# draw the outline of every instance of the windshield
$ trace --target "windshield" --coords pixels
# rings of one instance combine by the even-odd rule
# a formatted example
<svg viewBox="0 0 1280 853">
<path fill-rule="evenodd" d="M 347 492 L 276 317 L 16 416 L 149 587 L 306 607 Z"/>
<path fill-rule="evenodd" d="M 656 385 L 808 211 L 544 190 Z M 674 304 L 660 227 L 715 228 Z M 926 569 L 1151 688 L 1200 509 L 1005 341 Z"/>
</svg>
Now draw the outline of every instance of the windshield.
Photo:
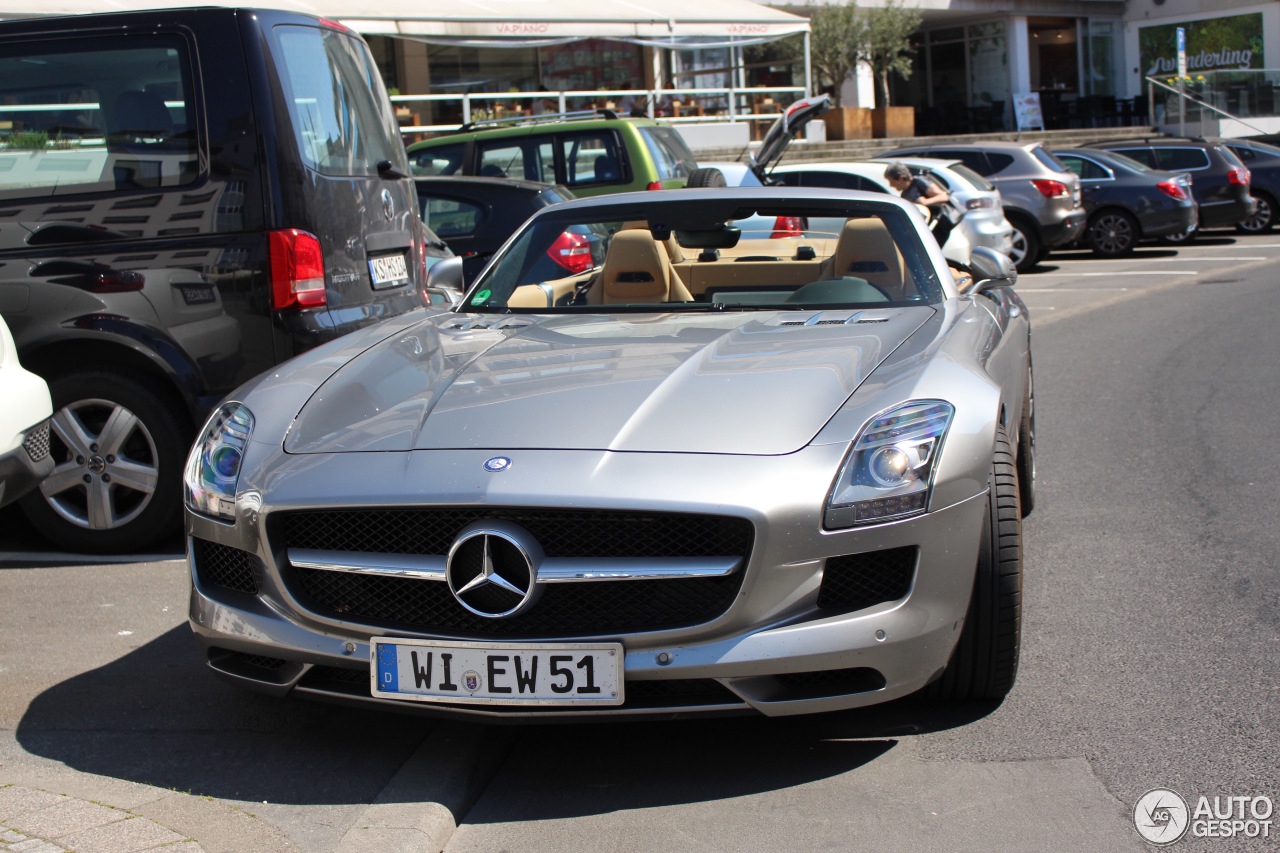
<svg viewBox="0 0 1280 853">
<path fill-rule="evenodd" d="M 555 208 L 533 219 L 474 284 L 459 310 L 559 312 L 743 310 L 883 307 L 939 302 L 944 296 L 938 277 L 907 211 L 896 205 L 838 200 L 749 203 L 739 196 L 731 200 Z"/>
</svg>

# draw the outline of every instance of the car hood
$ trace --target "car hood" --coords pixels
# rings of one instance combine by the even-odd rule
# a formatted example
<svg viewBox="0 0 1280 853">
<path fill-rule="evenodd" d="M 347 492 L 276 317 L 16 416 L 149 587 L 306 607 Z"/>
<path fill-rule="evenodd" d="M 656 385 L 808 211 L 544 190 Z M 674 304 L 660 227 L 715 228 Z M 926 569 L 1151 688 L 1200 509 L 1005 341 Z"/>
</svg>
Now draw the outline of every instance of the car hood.
<svg viewBox="0 0 1280 853">
<path fill-rule="evenodd" d="M 935 312 L 930 306 L 869 310 L 620 315 L 439 315 L 392 336 L 349 360 L 320 385 L 295 418 L 285 440 L 286 452 L 403 451 L 419 449 L 573 449 L 773 455 L 790 453 L 804 447 L 876 367 Z"/>
</svg>

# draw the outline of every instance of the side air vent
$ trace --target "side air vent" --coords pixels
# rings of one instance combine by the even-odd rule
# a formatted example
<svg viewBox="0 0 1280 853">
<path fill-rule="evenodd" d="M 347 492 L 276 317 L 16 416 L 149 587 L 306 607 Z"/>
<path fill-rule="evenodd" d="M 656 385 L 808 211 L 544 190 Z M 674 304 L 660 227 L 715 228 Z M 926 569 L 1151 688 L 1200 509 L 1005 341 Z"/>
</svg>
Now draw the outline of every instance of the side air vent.
<svg viewBox="0 0 1280 853">
<path fill-rule="evenodd" d="M 817 604 L 820 609 L 844 612 L 852 612 L 879 604 L 898 600 L 906 596 L 910 590 L 916 567 L 918 550 L 915 546 L 827 558 Z"/>
</svg>

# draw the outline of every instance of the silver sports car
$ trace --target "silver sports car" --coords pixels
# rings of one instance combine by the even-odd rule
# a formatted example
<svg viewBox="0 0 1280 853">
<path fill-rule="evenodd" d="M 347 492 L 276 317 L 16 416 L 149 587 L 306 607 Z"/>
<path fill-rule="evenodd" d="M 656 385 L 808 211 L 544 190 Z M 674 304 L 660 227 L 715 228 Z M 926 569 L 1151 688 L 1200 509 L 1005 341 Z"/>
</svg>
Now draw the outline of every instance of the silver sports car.
<svg viewBox="0 0 1280 853">
<path fill-rule="evenodd" d="M 210 416 L 184 469 L 193 626 L 216 673 L 254 689 L 482 717 L 564 717 L 750 711 L 781 716 L 881 703 L 927 688 L 940 699 L 999 699 L 1015 682 L 1020 636 L 1021 518 L 1033 504 L 1034 421 L 1028 317 L 1007 258 L 978 249 L 972 270 L 950 267 L 915 212 L 902 200 L 864 193 L 783 188 L 734 188 L 617 195 L 558 204 L 535 215 L 503 247 L 454 308 L 395 318 L 327 344 L 242 387 Z M 759 215 L 777 220 L 775 233 L 750 239 L 733 223 Z M 839 233 L 815 233 L 807 224 L 835 218 Z M 563 275 L 545 280 L 547 257 Z"/>
</svg>

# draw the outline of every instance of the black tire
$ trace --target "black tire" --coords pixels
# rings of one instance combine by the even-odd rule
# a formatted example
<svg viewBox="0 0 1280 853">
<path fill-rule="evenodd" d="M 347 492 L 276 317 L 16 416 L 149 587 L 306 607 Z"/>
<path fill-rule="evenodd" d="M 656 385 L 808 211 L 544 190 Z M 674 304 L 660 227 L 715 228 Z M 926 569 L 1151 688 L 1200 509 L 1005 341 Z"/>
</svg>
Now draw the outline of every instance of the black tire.
<svg viewBox="0 0 1280 853">
<path fill-rule="evenodd" d="M 175 534 L 182 516 L 181 473 L 190 434 L 175 415 L 171 404 L 135 379 L 104 373 L 83 373 L 60 377 L 49 382 L 54 412 L 51 443 L 56 468 L 40 487 L 21 500 L 22 509 L 33 527 L 60 548 L 91 553 L 141 552 L 163 536 Z M 78 437 L 70 428 L 77 423 L 82 431 Z"/>
<path fill-rule="evenodd" d="M 1267 193 L 1254 190 L 1253 195 L 1257 202 L 1257 210 L 1253 216 L 1236 224 L 1235 228 L 1238 232 L 1248 234 L 1256 234 L 1269 233 L 1275 225 L 1277 203 L 1274 197 Z"/>
<path fill-rule="evenodd" d="M 1086 228 L 1085 241 L 1095 256 L 1106 258 L 1117 258 L 1127 256 L 1133 252 L 1141 238 L 1141 229 L 1137 220 L 1125 211 L 1114 207 L 1096 212 L 1090 219 Z"/>
<path fill-rule="evenodd" d="M 984 516 L 975 581 L 962 633 L 946 670 L 930 687 L 929 696 L 949 702 L 1000 700 L 1008 694 L 1015 683 L 1020 648 L 1022 564 L 1021 518 L 1015 460 L 1003 428 L 998 428 L 992 466 L 988 503 Z"/>
<path fill-rule="evenodd" d="M 1025 518 L 1034 510 L 1036 485 L 1035 446 L 1035 421 L 1033 371 L 1029 363 L 1027 386 L 1020 423 L 1016 466 L 1018 478 L 1021 517 Z"/>
<path fill-rule="evenodd" d="M 697 168 L 689 175 L 686 186 L 690 188 L 707 188 L 726 187 L 727 183 L 723 174 L 719 169 L 712 167 Z"/>
<path fill-rule="evenodd" d="M 1017 270 L 1020 274 L 1026 273 L 1033 269 L 1040 261 L 1042 248 L 1038 229 L 1024 217 L 1015 215 L 1006 217 L 1013 228 L 1012 248 L 1009 256 L 1013 261 Z"/>
<path fill-rule="evenodd" d="M 1198 227 L 1190 232 L 1182 232 L 1160 236 L 1161 241 L 1167 244 L 1180 245 L 1186 245 L 1194 242 L 1200 232 Z"/>
</svg>

